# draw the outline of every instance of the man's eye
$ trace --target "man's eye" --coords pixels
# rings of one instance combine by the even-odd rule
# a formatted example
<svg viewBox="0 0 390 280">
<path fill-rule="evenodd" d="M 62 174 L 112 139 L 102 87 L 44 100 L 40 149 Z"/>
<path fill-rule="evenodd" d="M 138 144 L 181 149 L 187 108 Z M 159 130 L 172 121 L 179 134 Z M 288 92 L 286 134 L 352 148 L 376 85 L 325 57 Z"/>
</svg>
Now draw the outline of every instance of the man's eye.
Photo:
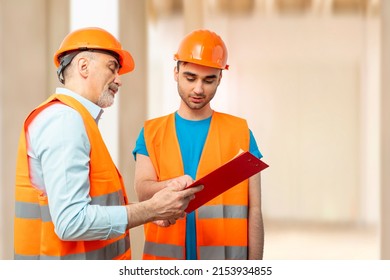
<svg viewBox="0 0 390 280">
<path fill-rule="evenodd" d="M 195 81 L 195 78 L 189 77 L 187 77 L 187 80 L 191 82 Z"/>
<path fill-rule="evenodd" d="M 204 83 L 211 84 L 214 82 L 214 79 L 209 79 L 204 81 L 206 82 Z"/>
</svg>

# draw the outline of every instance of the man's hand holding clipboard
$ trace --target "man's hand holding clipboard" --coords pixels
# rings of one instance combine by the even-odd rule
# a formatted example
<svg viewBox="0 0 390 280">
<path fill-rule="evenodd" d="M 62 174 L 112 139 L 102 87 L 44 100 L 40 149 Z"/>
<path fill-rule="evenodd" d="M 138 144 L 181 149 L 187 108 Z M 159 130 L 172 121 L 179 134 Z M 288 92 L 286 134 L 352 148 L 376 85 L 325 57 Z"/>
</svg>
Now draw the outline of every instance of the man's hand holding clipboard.
<svg viewBox="0 0 390 280">
<path fill-rule="evenodd" d="M 193 200 L 192 199 L 184 212 L 190 213 L 207 202 L 243 181 L 263 170 L 269 166 L 269 165 L 257 158 L 249 152 L 241 152 L 239 155 L 203 177 L 197 180 L 187 187 L 188 188 L 200 185 L 204 185 L 204 189 L 196 194 Z"/>
</svg>

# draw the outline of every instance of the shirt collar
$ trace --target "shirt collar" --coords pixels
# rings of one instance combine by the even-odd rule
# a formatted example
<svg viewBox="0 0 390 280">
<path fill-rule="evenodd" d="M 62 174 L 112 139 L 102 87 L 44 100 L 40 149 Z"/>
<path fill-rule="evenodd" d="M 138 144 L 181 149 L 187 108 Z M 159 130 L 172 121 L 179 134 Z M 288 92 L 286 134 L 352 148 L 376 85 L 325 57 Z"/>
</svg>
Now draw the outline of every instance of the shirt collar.
<svg viewBox="0 0 390 280">
<path fill-rule="evenodd" d="M 103 109 L 94 103 L 78 94 L 68 89 L 60 87 L 59 87 L 57 88 L 56 89 L 56 93 L 66 95 L 72 97 L 81 103 L 89 112 L 95 120 L 97 124 L 99 120 L 104 111 Z"/>
</svg>

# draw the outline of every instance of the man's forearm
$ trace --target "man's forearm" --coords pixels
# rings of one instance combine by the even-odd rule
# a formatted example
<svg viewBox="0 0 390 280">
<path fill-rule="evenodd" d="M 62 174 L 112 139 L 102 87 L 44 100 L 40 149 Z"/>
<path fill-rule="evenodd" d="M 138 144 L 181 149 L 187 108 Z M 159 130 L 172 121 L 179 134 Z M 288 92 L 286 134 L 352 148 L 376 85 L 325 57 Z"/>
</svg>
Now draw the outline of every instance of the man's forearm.
<svg viewBox="0 0 390 280">
<path fill-rule="evenodd" d="M 135 187 L 139 201 L 144 201 L 150 199 L 154 194 L 162 189 L 166 186 L 166 181 L 162 181 L 160 182 L 153 180 L 144 180 L 136 183 L 136 187 Z"/>
<path fill-rule="evenodd" d="M 264 245 L 264 226 L 262 216 L 260 209 L 255 209 L 250 210 L 248 224 L 249 222 L 248 231 L 248 259 L 263 259 Z"/>
<path fill-rule="evenodd" d="M 249 199 L 248 230 L 248 259 L 263 259 L 264 243 L 264 227 L 262 214 L 261 207 L 261 185 L 260 172 L 249 179 Z"/>
<path fill-rule="evenodd" d="M 154 217 L 154 214 L 151 208 L 150 202 L 149 200 L 143 202 L 126 205 L 127 217 L 128 224 L 126 229 L 130 229 L 136 227 L 145 223 L 153 221 Z"/>
</svg>

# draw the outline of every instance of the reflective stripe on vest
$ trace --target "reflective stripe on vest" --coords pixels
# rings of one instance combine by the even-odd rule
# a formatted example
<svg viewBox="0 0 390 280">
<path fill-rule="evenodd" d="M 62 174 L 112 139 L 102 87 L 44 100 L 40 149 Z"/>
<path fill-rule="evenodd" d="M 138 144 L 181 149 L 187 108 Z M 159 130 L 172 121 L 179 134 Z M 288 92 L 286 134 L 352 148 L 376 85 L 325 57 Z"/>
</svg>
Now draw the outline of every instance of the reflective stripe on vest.
<svg viewBox="0 0 390 280">
<path fill-rule="evenodd" d="M 51 256 L 41 255 L 31 256 L 15 255 L 15 260 L 32 260 L 30 259 L 39 260 L 100 260 L 105 259 L 105 260 L 117 258 L 118 254 L 124 254 L 130 249 L 130 245 L 129 236 L 124 236 L 120 239 L 102 248 L 95 250 L 77 254 L 71 254 L 63 256 Z"/>
<path fill-rule="evenodd" d="M 236 218 L 247 219 L 248 217 L 248 208 L 247 206 L 225 205 L 213 205 L 209 206 L 205 205 L 205 206 L 199 208 L 198 213 L 198 219 L 202 219 L 223 218 Z"/>
<path fill-rule="evenodd" d="M 39 219 L 41 218 L 43 222 L 47 222 L 52 221 L 49 209 L 47 205 L 41 205 L 41 207 L 38 203 L 24 202 L 16 201 L 15 206 L 15 217 L 19 218 L 30 219 Z M 123 197 L 123 193 L 121 189 L 120 191 L 105 195 L 102 195 L 97 197 L 93 197 L 90 204 L 93 205 L 98 205 L 113 206 L 120 205 Z"/>
<path fill-rule="evenodd" d="M 41 191 L 32 186 L 29 176 L 29 169 L 25 131 L 33 119 L 44 109 L 54 103 L 60 102 L 78 111 L 83 119 L 85 127 L 91 145 L 90 158 L 90 190 L 91 204 L 106 206 L 123 205 L 128 203 L 122 177 L 116 168 L 106 147 L 95 121 L 89 113 L 77 100 L 69 96 L 54 94 L 37 108 L 27 117 L 19 139 L 18 156 L 16 176 L 15 209 L 14 229 L 15 259 L 131 259 L 129 230 L 115 238 L 106 240 L 86 241 L 63 241 L 59 239 L 55 232 L 48 205 L 48 197 Z"/>
<path fill-rule="evenodd" d="M 246 180 L 221 195 L 210 201 L 196 211 L 196 220 L 198 259 L 247 259 L 248 180 Z M 211 120 L 210 127 L 200 160 L 197 172 L 197 178 L 202 177 L 228 161 L 236 155 L 240 149 L 245 151 L 249 149 L 249 129 L 245 120 L 222 113 L 214 112 Z M 145 143 L 152 163 L 154 167 L 159 181 L 167 180 L 184 174 L 184 169 L 181 160 L 180 148 L 177 139 L 175 125 L 175 114 L 170 115 L 147 121 L 144 128 Z M 145 225 L 145 240 L 144 259 L 185 259 L 185 219 L 179 219 L 176 224 L 166 228 L 159 227 L 152 223 Z"/>
<path fill-rule="evenodd" d="M 232 260 L 245 260 L 248 258 L 247 255 L 247 246 L 200 246 L 199 250 L 200 252 L 200 259 L 205 260 L 219 260 L 223 259 Z"/>
<path fill-rule="evenodd" d="M 178 246 L 170 244 L 161 244 L 153 242 L 145 241 L 144 250 L 144 254 L 150 255 L 154 255 L 160 257 L 164 257 L 172 259 L 182 259 L 184 258 L 184 254 L 182 246 Z"/>
</svg>

